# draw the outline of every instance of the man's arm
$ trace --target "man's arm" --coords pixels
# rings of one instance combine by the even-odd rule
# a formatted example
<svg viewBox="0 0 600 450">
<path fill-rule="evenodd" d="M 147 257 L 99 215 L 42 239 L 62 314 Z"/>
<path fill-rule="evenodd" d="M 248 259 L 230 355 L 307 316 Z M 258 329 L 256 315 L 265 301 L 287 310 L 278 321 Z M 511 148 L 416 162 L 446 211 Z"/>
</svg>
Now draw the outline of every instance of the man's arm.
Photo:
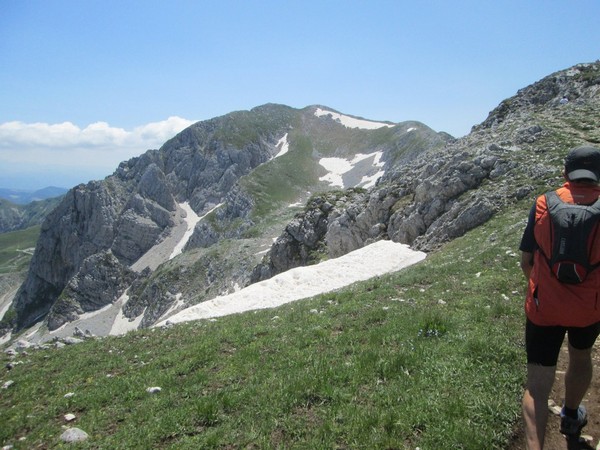
<svg viewBox="0 0 600 450">
<path fill-rule="evenodd" d="M 529 280 L 533 266 L 533 254 L 532 252 L 528 252 L 522 251 L 521 253 L 521 257 L 520 266 L 526 278 Z"/>
</svg>

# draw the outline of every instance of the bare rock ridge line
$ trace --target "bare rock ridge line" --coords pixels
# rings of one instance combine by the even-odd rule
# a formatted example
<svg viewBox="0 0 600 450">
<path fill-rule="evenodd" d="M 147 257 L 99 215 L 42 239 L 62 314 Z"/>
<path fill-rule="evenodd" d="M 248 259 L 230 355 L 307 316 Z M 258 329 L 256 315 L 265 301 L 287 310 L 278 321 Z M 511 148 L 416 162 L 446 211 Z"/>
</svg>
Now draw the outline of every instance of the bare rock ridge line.
<svg viewBox="0 0 600 450">
<path fill-rule="evenodd" d="M 320 105 L 299 109 L 271 104 L 196 123 L 165 143 L 162 147 L 120 164 L 111 177 L 72 188 L 45 219 L 28 274 L 13 301 L 15 321 L 2 331 L 22 330 L 42 321 L 54 331 L 86 314 L 122 301 L 122 317 L 140 327 L 150 326 L 179 310 L 216 298 L 293 269 L 342 256 L 384 239 L 410 246 L 414 250 L 429 252 L 491 219 L 498 211 L 532 196 L 534 192 L 556 183 L 565 149 L 575 144 L 600 142 L 597 124 L 600 120 L 600 63 L 580 64 L 550 75 L 501 102 L 468 136 L 457 139 L 414 121 L 395 124 L 352 117 Z M 188 229 L 188 217 L 194 215 L 192 229 Z M 173 254 L 185 235 L 185 244 Z"/>
</svg>

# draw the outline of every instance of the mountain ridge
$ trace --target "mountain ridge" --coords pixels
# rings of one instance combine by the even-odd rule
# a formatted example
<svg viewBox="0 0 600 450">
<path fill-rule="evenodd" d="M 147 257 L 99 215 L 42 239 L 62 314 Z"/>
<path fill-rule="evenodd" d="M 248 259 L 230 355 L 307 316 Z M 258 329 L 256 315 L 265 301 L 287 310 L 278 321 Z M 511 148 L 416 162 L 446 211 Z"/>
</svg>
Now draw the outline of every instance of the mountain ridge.
<svg viewBox="0 0 600 450">
<path fill-rule="evenodd" d="M 343 158 L 352 157 L 358 152 L 371 153 L 382 152 L 396 159 L 403 150 L 402 146 L 390 146 L 390 140 L 399 139 L 394 133 L 411 135 L 405 142 L 417 146 L 442 145 L 446 141 L 424 125 L 415 125 L 409 134 L 400 126 L 371 130 L 347 127 L 329 117 L 314 115 L 318 107 L 309 107 L 299 110 L 280 105 L 268 104 L 249 111 L 237 112 L 194 124 L 158 148 L 121 163 L 112 176 L 73 188 L 45 222 L 28 277 L 15 301 L 19 327 L 24 327 L 48 313 L 71 279 L 78 273 L 86 258 L 109 250 L 120 263 L 112 269 L 125 270 L 158 242 L 166 239 L 178 222 L 178 203 L 187 202 L 198 215 L 203 215 L 217 205 L 222 204 L 201 223 L 190 240 L 189 247 L 207 248 L 222 240 L 245 238 L 262 233 L 262 228 L 274 226 L 267 222 L 280 220 L 276 211 L 287 210 L 290 203 L 304 202 L 311 190 L 326 191 L 332 187 L 321 178 L 329 172 L 318 162 L 325 157 Z M 232 266 L 235 273 L 220 289 L 229 289 L 236 284 L 248 284 L 247 276 Z M 276 147 L 284 135 L 288 136 L 290 152 L 275 159 L 280 150 Z M 257 262 L 251 253 L 240 257 L 253 267 Z M 82 312 L 79 304 L 63 297 L 62 301 Z M 146 294 L 141 292 L 134 297 L 146 305 Z M 135 300 L 131 300 L 127 310 L 138 312 Z M 65 311 L 64 307 L 57 305 L 55 311 Z M 373 170 L 367 166 L 356 170 Z M 57 326 L 63 319 L 51 322 Z M 206 284 L 213 284 L 208 276 Z"/>
<path fill-rule="evenodd" d="M 160 148 L 121 164 L 111 178 L 72 190 L 44 227 L 28 277 L 14 301 L 18 328 L 27 327 L 41 315 L 53 318 L 55 327 L 84 312 L 85 298 L 63 293 L 66 286 L 87 274 L 81 270 L 86 259 L 107 251 L 116 258 L 102 257 L 104 276 L 123 277 L 129 265 L 174 230 L 179 202 L 187 201 L 198 215 L 215 209 L 199 223 L 183 254 L 152 271 L 140 272 L 127 292 L 131 295 L 123 310 L 132 321 L 143 315 L 142 326 L 148 326 L 164 316 L 179 295 L 188 306 L 243 285 L 275 275 L 290 268 L 343 254 L 381 239 L 390 239 L 427 252 L 485 222 L 500 210 L 555 182 L 562 154 L 569 145 L 599 140 L 597 128 L 577 125 L 584 112 L 592 123 L 597 116 L 598 62 L 576 66 L 550 75 L 506 100 L 466 137 L 457 140 L 424 127 L 408 131 L 411 126 L 399 124 L 366 131 L 345 127 L 331 115 L 316 116 L 317 105 L 300 110 L 270 104 L 192 125 Z M 371 190 L 352 187 L 346 191 L 332 190 L 323 179 L 328 171 L 317 162 L 324 158 L 348 159 L 362 152 L 373 155 L 381 150 L 386 172 Z M 67 245 L 53 224 L 62 222 L 81 236 Z M 269 252 L 258 262 L 256 256 L 274 235 L 278 237 Z M 290 151 L 278 158 L 281 139 L 287 133 Z M 288 206 L 293 199 L 305 205 L 294 218 Z M 38 300 L 43 293 L 60 301 L 51 305 Z M 299 174 L 307 185 L 285 182 Z M 68 269 L 49 271 L 47 262 L 59 254 L 52 267 Z M 307 195 L 306 186 L 318 186 L 317 190 Z M 561 103 L 562 97 L 571 97 L 567 104 Z"/>
</svg>

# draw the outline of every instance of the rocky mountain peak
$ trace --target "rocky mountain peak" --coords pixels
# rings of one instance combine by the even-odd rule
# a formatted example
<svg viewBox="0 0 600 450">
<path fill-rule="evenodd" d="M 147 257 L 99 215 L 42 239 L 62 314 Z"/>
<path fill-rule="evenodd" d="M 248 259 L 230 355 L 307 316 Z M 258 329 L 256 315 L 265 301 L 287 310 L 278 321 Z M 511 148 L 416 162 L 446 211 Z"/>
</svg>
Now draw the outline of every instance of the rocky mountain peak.
<svg viewBox="0 0 600 450">
<path fill-rule="evenodd" d="M 342 255 L 378 240 L 387 239 L 409 245 L 418 250 L 431 251 L 487 221 L 506 206 L 532 198 L 534 194 L 557 183 L 565 151 L 576 144 L 600 142 L 599 63 L 578 65 L 551 75 L 523 89 L 499 105 L 469 135 L 457 140 L 417 122 L 389 123 L 349 116 L 323 106 L 312 106 L 299 110 L 281 105 L 269 104 L 194 124 L 160 147 L 121 164 L 110 178 L 74 187 L 45 220 L 27 278 L 13 302 L 19 329 L 45 318 L 50 328 L 57 328 L 94 308 L 116 304 L 118 298 L 128 298 L 121 312 L 130 320 L 148 327 L 185 306 L 192 305 L 295 267 Z M 185 245 L 182 255 L 172 256 L 177 245 Z"/>
<path fill-rule="evenodd" d="M 473 129 L 494 127 L 513 115 L 519 115 L 536 110 L 557 108 L 570 102 L 584 104 L 597 96 L 600 89 L 600 62 L 579 64 L 567 69 L 552 74 L 518 91 L 516 95 L 505 100 L 489 114 L 486 120 L 479 126 Z"/>
</svg>

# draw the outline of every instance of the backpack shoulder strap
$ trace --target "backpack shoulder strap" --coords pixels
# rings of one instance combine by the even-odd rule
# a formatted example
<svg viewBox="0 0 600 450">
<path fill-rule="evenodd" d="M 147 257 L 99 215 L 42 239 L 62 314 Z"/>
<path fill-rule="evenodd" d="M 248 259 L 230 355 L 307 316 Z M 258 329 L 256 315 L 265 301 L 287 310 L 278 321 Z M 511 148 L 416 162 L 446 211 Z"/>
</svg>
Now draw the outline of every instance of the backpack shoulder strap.
<svg viewBox="0 0 600 450">
<path fill-rule="evenodd" d="M 563 203 L 563 202 L 558 195 L 556 191 L 550 191 L 545 193 L 547 205 L 549 206 L 552 205 Z"/>
<path fill-rule="evenodd" d="M 546 205 L 549 212 L 561 207 L 561 206 L 566 205 L 567 207 L 573 205 L 562 200 L 556 191 L 550 191 L 545 193 Z"/>
</svg>

